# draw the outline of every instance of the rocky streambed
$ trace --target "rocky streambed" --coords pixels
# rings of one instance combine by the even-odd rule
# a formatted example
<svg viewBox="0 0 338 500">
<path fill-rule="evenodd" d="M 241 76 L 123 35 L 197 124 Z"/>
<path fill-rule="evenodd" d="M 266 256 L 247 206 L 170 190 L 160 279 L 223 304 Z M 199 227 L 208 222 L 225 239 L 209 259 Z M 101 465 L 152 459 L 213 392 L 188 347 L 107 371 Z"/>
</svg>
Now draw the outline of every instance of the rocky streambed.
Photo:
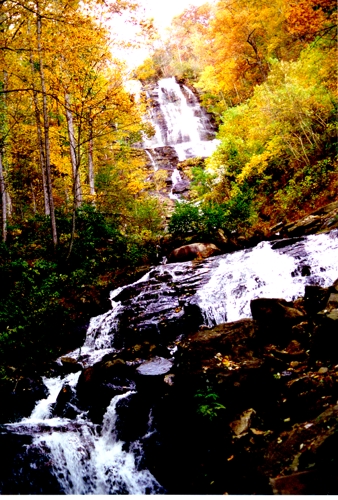
<svg viewBox="0 0 338 500">
<path fill-rule="evenodd" d="M 118 426 L 121 438 L 128 444 L 145 433 L 151 408 L 153 431 L 144 442 L 146 466 L 169 494 L 332 494 L 338 491 L 337 457 L 338 431 L 338 353 L 335 346 L 338 333 L 338 279 L 329 287 L 307 286 L 304 297 L 292 302 L 281 299 L 256 299 L 251 302 L 252 319 L 244 319 L 210 328 L 205 327 L 176 343 L 177 349 L 175 360 L 169 361 L 167 352 L 147 340 L 134 345 L 119 353 L 106 356 L 102 361 L 81 373 L 76 397 L 92 412 L 93 420 L 98 420 L 113 391 L 137 387 L 137 395 L 132 401 L 132 413 L 129 407 L 122 408 Z M 70 415 L 71 391 L 60 394 L 58 401 L 59 415 Z M 134 370 L 142 358 L 147 358 L 150 352 L 152 361 L 141 365 L 143 370 Z"/>
<path fill-rule="evenodd" d="M 204 328 L 184 340 L 178 347 L 178 362 L 173 373 L 175 383 L 166 390 L 157 408 L 158 446 L 154 445 L 152 467 L 161 483 L 172 493 L 210 494 L 333 494 L 338 492 L 337 455 L 338 421 L 338 355 L 335 344 L 338 333 L 338 280 L 331 287 L 307 286 L 304 297 L 292 302 L 276 299 L 258 299 L 251 302 L 252 318 L 220 325 L 210 329 Z"/>
<path fill-rule="evenodd" d="M 6 449 L 6 462 L 0 474 L 0 490 L 2 494 L 108 493 L 169 494 L 332 494 L 337 492 L 338 358 L 335 341 L 338 334 L 338 282 L 328 278 L 338 272 L 336 259 L 337 229 L 328 234 L 262 243 L 256 248 L 189 262 L 157 266 L 135 283 L 115 290 L 111 293 L 112 310 L 92 320 L 83 346 L 59 359 L 50 369 L 49 378 L 24 391 L 30 393 L 29 403 L 44 397 L 29 417 L 0 428 L 1 449 Z"/>
</svg>

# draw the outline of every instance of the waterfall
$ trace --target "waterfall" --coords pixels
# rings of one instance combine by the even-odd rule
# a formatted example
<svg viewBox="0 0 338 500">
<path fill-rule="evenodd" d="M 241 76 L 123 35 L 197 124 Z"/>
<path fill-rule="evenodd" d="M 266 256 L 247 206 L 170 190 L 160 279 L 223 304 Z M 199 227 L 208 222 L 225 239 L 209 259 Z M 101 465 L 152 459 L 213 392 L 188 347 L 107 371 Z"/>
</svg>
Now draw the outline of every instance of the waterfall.
<svg viewBox="0 0 338 500">
<path fill-rule="evenodd" d="M 179 174 L 176 168 L 177 162 L 196 157 L 207 157 L 211 155 L 219 142 L 215 137 L 215 132 L 207 114 L 200 106 L 197 98 L 189 88 L 178 84 L 174 77 L 161 79 L 157 82 L 156 87 L 146 93 L 153 103 L 146 118 L 151 122 L 155 132 L 152 138 L 144 140 L 143 145 L 153 167 L 160 168 L 153 155 L 160 156 L 165 169 L 173 170 L 172 186 L 178 182 L 177 178 Z M 179 200 L 180 196 L 171 192 L 168 196 L 174 200 Z M 176 153 L 174 161 L 168 156 L 171 149 Z"/>
<path fill-rule="evenodd" d="M 183 336 L 203 325 L 211 326 L 250 317 L 250 300 L 259 297 L 283 298 L 290 301 L 302 296 L 306 285 L 329 286 L 338 276 L 338 229 L 329 233 L 273 242 L 263 242 L 253 248 L 191 262 L 164 264 L 154 267 L 135 283 L 117 288 L 110 293 L 111 310 L 90 320 L 84 345 L 66 355 L 72 360 L 75 373 L 65 374 L 62 357 L 57 360 L 58 376 L 43 379 L 49 395 L 37 403 L 30 416 L 18 422 L 2 425 L 0 435 L 9 435 L 20 449 L 17 462 L 13 466 L 11 487 L 15 493 L 42 494 L 165 494 L 164 490 L 147 466 L 146 451 L 151 439 L 156 439 L 156 424 L 153 417 L 153 402 L 156 398 L 156 384 L 171 384 L 173 376 L 170 372 L 175 363 L 176 344 Z M 217 145 L 207 116 L 200 108 L 195 95 L 187 87 L 181 86 L 171 77 L 159 81 L 151 96 L 158 103 L 152 110 L 150 118 L 156 132 L 153 138 L 145 141 L 146 152 L 155 170 L 168 161 L 160 155 L 173 151 L 172 158 L 182 160 L 196 156 L 208 156 Z M 103 367 L 108 369 L 108 376 L 102 379 L 103 392 L 98 395 L 91 407 L 78 389 Z M 129 421 L 138 428 L 131 435 L 121 430 L 122 420 L 130 412 Z M 171 165 L 171 178 L 173 187 L 182 181 L 181 173 Z M 114 366 L 121 367 L 121 373 L 110 375 L 109 368 Z M 100 415 L 92 417 L 93 405 L 100 408 Z M 140 414 L 138 405 L 143 396 L 146 401 Z M 85 397 L 88 385 L 84 385 Z"/>
<path fill-rule="evenodd" d="M 178 201 L 179 199 L 178 195 L 174 194 L 173 192 L 173 188 L 175 188 L 175 185 L 182 181 L 182 178 L 179 171 L 176 169 L 174 169 L 172 175 L 171 179 L 172 181 L 172 189 L 169 195 L 170 198 Z"/>
<path fill-rule="evenodd" d="M 184 86 L 183 91 L 180 85 L 176 81 L 174 77 L 160 79 L 152 95 L 157 104 L 156 109 L 152 108 L 149 117 L 155 131 L 155 135 L 150 139 L 144 141 L 146 148 L 154 148 L 166 146 L 172 146 L 176 151 L 180 161 L 193 157 L 208 157 L 214 150 L 219 142 L 213 138 L 214 132 L 207 115 L 201 108 L 196 97 L 191 90 Z"/>
<path fill-rule="evenodd" d="M 149 150 L 145 149 L 145 151 L 150 161 L 154 171 L 157 171 L 158 169 L 158 167 L 155 161 L 153 156 L 150 152 Z"/>
<path fill-rule="evenodd" d="M 120 402 L 131 397 L 136 392 L 130 391 L 114 397 L 106 409 L 101 427 L 93 424 L 83 412 L 79 412 L 76 418 L 72 420 L 65 418 L 50 418 L 57 393 L 56 388 L 60 391 L 65 387 L 67 381 L 73 380 L 75 386 L 81 372 L 61 379 L 43 379 L 50 392 L 49 396 L 38 403 L 31 416 L 16 424 L 6 424 L 7 429 L 12 433 L 23 435 L 27 434 L 33 436 L 32 443 L 27 446 L 25 453 L 28 455 L 33 452 L 44 457 L 45 461 L 49 464 L 50 473 L 57 481 L 60 493 L 72 495 L 99 494 L 103 495 L 114 494 L 129 494 L 138 495 L 163 493 L 163 489 L 147 469 L 137 466 L 143 453 L 141 440 L 131 443 L 129 451 L 124 448 L 124 442 L 119 439 L 114 428 L 118 418 L 117 407 Z M 36 465 L 33 461 L 29 466 L 35 470 Z"/>
<path fill-rule="evenodd" d="M 79 371 L 62 377 L 43 379 L 50 395 L 37 403 L 30 417 L 2 426 L 2 431 L 19 436 L 30 436 L 31 442 L 25 445 L 22 455 L 26 469 L 21 464 L 13 474 L 14 478 L 37 473 L 40 481 L 41 461 L 55 483 L 52 492 L 70 494 L 164 494 L 164 490 L 145 465 L 144 444 L 157 433 L 153 425 L 151 402 L 148 408 L 148 421 L 138 436 L 126 441 L 120 438 L 117 428 L 120 407 L 131 403 L 145 383 L 139 387 L 140 377 L 149 382 L 154 376 L 163 380 L 175 361 L 175 342 L 193 326 L 194 331 L 203 323 L 209 326 L 250 316 L 250 300 L 259 297 L 277 297 L 293 300 L 302 295 L 307 284 L 329 286 L 338 277 L 338 229 L 329 233 L 273 242 L 262 242 L 254 248 L 212 257 L 198 262 L 173 263 L 155 267 L 135 283 L 118 288 L 110 293 L 111 311 L 91 319 L 84 345 L 66 356 L 78 361 Z M 127 352 L 133 344 L 142 342 L 140 335 L 151 335 L 162 348 L 161 354 L 148 360 L 137 358 L 124 364 L 136 379 L 113 383 L 118 393 L 112 397 L 103 415 L 102 424 L 93 423 L 87 411 L 78 403 L 77 394 L 81 367 L 90 369 L 112 354 Z M 69 416 L 59 416 L 57 410 L 58 400 L 63 393 L 69 393 Z M 37 492 L 49 493 L 48 487 Z M 29 493 L 37 493 L 33 485 Z M 145 388 L 147 396 L 153 390 Z"/>
<path fill-rule="evenodd" d="M 98 353 L 109 344 L 113 348 L 115 336 L 122 320 L 126 331 L 134 329 L 157 329 L 159 334 L 173 324 L 182 322 L 183 311 L 192 306 L 199 310 L 204 323 L 209 326 L 250 317 L 250 300 L 261 297 L 294 300 L 304 294 L 305 285 L 329 286 L 338 275 L 338 230 L 334 230 L 329 233 L 304 237 L 290 241 L 261 242 L 253 248 L 208 258 L 197 263 L 193 261 L 161 265 L 154 268 L 134 284 L 125 286 L 111 292 L 112 310 L 91 320 L 85 343 L 88 349 L 95 349 L 91 359 L 98 359 Z M 182 332 L 173 327 L 174 338 L 185 331 L 182 325 Z M 89 355 L 83 351 L 81 360 L 86 361 Z M 125 323 L 126 316 L 129 324 Z M 92 341 L 93 334 L 96 340 Z M 77 356 L 76 351 L 72 355 Z"/>
</svg>

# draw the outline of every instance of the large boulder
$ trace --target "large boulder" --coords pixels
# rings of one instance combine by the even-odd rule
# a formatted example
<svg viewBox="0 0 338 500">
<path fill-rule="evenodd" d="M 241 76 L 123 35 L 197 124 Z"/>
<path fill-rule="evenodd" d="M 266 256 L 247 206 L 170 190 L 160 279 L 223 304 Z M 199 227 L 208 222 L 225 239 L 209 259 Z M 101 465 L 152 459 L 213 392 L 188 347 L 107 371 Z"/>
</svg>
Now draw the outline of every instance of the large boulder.
<svg viewBox="0 0 338 500">
<path fill-rule="evenodd" d="M 211 256 L 216 255 L 221 253 L 220 249 L 215 245 L 211 243 L 193 243 L 191 244 L 182 246 L 172 251 L 169 256 L 168 262 L 183 262 L 193 260 L 197 258 L 206 258 Z"/>
<path fill-rule="evenodd" d="M 306 320 L 306 313 L 294 307 L 294 303 L 278 298 L 258 298 L 250 301 L 250 306 L 253 319 L 257 321 L 261 329 L 262 342 L 268 340 L 278 344 L 284 344 L 291 340 L 294 335 L 293 328 Z"/>
<path fill-rule="evenodd" d="M 292 306 L 294 304 L 283 299 L 267 298 L 258 298 L 251 300 L 250 305 L 253 319 L 263 323 L 278 322 L 288 322 L 295 324 L 303 320 L 305 315 L 304 313 Z"/>
</svg>

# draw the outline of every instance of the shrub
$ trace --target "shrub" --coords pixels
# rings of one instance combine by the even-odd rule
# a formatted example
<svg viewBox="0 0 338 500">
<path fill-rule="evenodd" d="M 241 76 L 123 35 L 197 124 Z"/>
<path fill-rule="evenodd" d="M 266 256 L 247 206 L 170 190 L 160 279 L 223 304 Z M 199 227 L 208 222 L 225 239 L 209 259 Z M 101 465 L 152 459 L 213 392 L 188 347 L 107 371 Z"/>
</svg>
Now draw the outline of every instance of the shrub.
<svg viewBox="0 0 338 500">
<path fill-rule="evenodd" d="M 170 219 L 168 226 L 168 230 L 171 234 L 176 235 L 182 235 L 191 232 L 200 232 L 201 228 L 201 218 L 200 209 L 195 205 L 189 203 L 181 202 L 183 203 L 176 202 L 175 209 Z"/>
<path fill-rule="evenodd" d="M 173 236 L 178 236 L 190 233 L 196 233 L 205 236 L 209 236 L 218 229 L 221 229 L 227 233 L 239 227 L 245 227 L 250 225 L 253 221 L 255 217 L 255 212 L 252 200 L 252 194 L 249 189 L 241 190 L 236 188 L 233 192 L 233 195 L 227 202 L 220 204 L 213 202 L 206 202 L 198 206 L 191 203 L 177 203 L 168 225 L 168 230 Z"/>
<path fill-rule="evenodd" d="M 197 409 L 197 413 L 210 420 L 211 421 L 215 419 L 215 418 L 219 416 L 219 411 L 227 408 L 219 402 L 219 396 L 210 387 L 205 390 L 197 391 L 194 397 L 199 400 Z"/>
</svg>

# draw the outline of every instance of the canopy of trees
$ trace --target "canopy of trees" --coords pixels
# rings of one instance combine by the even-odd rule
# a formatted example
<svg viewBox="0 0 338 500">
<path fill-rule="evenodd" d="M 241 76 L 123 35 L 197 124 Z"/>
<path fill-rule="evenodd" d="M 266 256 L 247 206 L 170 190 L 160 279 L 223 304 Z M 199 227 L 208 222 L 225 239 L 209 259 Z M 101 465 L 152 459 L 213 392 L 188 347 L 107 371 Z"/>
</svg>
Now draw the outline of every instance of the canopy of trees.
<svg viewBox="0 0 338 500">
<path fill-rule="evenodd" d="M 68 236 L 59 234 L 54 211 L 74 212 L 83 204 L 89 203 L 115 214 L 129 215 L 127 208 L 143 190 L 144 162 L 141 157 L 132 152 L 130 146 L 139 140 L 144 127 L 141 120 L 143 106 L 124 90 L 125 69 L 123 64 L 114 57 L 114 49 L 107 30 L 101 20 L 111 15 L 118 15 L 126 10 L 133 13 L 134 3 L 116 0 L 110 3 L 55 0 L 1 1 L 0 94 L 0 173 L 2 205 L 2 240 L 6 242 L 8 226 L 13 220 L 22 220 L 35 214 L 44 214 L 50 218 L 53 244 L 57 245 L 59 240 Z M 75 235 L 75 221 L 73 221 L 70 247 Z"/>
<path fill-rule="evenodd" d="M 132 23 L 137 24 L 136 4 L 128 0 L 84 0 L 1 0 L 0 5 L 0 157 L 1 224 L 0 261 L 0 383 L 19 376 L 11 367 L 23 367 L 30 363 L 38 363 L 79 342 L 76 336 L 67 337 L 75 322 L 97 313 L 100 290 L 106 288 L 120 270 L 148 261 L 155 256 L 157 238 L 162 225 L 159 203 L 145 192 L 146 162 L 141 150 L 131 147 L 142 138 L 145 127 L 142 121 L 143 104 L 125 90 L 126 68 L 114 55 L 120 48 L 117 40 L 112 40 L 108 29 L 110 16 L 128 15 Z M 142 35 L 153 27 L 139 19 Z"/>
</svg>

